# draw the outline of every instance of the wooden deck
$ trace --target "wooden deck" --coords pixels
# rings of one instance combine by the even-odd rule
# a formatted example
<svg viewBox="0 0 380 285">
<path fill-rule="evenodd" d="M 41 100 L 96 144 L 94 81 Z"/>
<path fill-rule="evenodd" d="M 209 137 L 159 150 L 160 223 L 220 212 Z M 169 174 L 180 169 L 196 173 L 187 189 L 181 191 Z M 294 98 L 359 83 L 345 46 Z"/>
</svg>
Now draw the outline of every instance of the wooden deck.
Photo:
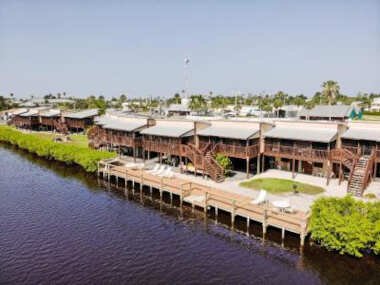
<svg viewBox="0 0 380 285">
<path fill-rule="evenodd" d="M 234 225 L 235 217 L 239 216 L 246 219 L 248 228 L 251 220 L 261 223 L 263 230 L 263 235 L 265 235 L 268 226 L 279 228 L 282 232 L 282 238 L 285 238 L 285 231 L 292 232 L 299 235 L 301 246 L 303 246 L 305 238 L 308 232 L 308 226 L 309 216 L 306 212 L 297 211 L 293 213 L 287 213 L 279 212 L 268 204 L 260 205 L 254 205 L 250 203 L 251 199 L 249 197 L 214 188 L 177 177 L 173 178 L 165 178 L 156 176 L 151 174 L 145 170 L 137 170 L 129 169 L 121 165 L 120 161 L 113 162 L 107 161 L 100 161 L 98 169 L 98 175 L 108 180 L 114 176 L 117 182 L 121 178 L 127 188 L 127 182 L 131 180 L 133 185 L 138 184 L 142 193 L 143 185 L 159 190 L 161 199 L 163 192 L 169 193 L 171 198 L 175 195 L 179 196 L 181 208 L 184 203 L 189 203 L 193 207 L 199 207 L 206 213 L 213 208 L 217 217 L 218 211 L 222 210 L 230 214 L 231 218 L 231 224 Z M 193 197 L 201 199 L 192 199 Z"/>
</svg>

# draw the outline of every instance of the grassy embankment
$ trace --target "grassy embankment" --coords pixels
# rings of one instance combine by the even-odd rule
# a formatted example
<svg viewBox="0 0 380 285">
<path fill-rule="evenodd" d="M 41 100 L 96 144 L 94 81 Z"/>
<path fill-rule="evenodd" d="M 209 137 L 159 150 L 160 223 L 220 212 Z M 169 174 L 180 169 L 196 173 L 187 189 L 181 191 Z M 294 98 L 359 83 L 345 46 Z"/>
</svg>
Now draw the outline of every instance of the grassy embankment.
<svg viewBox="0 0 380 285">
<path fill-rule="evenodd" d="M 10 143 L 28 151 L 49 159 L 53 159 L 70 164 L 76 164 L 81 166 L 86 172 L 95 172 L 97 169 L 97 164 L 99 160 L 115 157 L 115 153 L 90 149 L 87 145 L 87 138 L 82 135 L 71 135 L 71 141 L 67 142 L 53 142 L 53 135 L 45 133 L 23 133 L 11 127 L 2 125 L 4 126 L 0 126 L 0 142 Z"/>
<path fill-rule="evenodd" d="M 324 188 L 304 183 L 294 181 L 286 179 L 274 178 L 258 178 L 247 181 L 243 182 L 242 181 L 239 185 L 246 188 L 257 190 L 264 189 L 270 193 L 277 194 L 282 193 L 293 192 L 295 187 L 298 192 L 313 195 L 318 194 L 324 192 Z"/>
</svg>

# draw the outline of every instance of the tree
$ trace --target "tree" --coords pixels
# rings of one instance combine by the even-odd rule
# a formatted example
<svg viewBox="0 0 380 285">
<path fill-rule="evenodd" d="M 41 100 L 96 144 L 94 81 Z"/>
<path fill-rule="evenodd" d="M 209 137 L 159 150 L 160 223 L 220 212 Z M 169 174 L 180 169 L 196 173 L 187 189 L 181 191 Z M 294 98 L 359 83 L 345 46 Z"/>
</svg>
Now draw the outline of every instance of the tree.
<svg viewBox="0 0 380 285">
<path fill-rule="evenodd" d="M 280 107 L 284 106 L 283 105 L 283 101 L 281 99 L 277 98 L 276 98 L 273 103 L 273 105 L 276 111 L 277 115 L 278 118 L 279 116 Z"/>
<path fill-rule="evenodd" d="M 322 86 L 323 88 L 322 94 L 327 100 L 330 106 L 331 105 L 335 102 L 335 101 L 337 97 L 339 94 L 340 88 L 339 84 L 336 81 L 330 80 L 323 82 Z"/>
<path fill-rule="evenodd" d="M 202 111 L 207 111 L 207 103 L 203 96 L 201 95 L 192 95 L 191 98 L 190 105 L 189 103 L 189 108 L 193 111 L 199 112 Z"/>
</svg>

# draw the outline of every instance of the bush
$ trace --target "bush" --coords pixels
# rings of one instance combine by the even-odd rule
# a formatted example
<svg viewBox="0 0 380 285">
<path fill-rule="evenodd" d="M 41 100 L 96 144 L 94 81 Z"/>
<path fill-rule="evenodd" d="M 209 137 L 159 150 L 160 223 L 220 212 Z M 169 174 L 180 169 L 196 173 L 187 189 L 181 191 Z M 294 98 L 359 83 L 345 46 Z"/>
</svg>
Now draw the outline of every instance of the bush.
<svg viewBox="0 0 380 285">
<path fill-rule="evenodd" d="M 81 166 L 86 172 L 95 172 L 97 169 L 97 164 L 99 160 L 115 157 L 115 153 L 94 150 L 87 147 L 54 142 L 47 138 L 41 137 L 35 134 L 25 134 L 7 126 L 0 126 L 0 142 L 5 142 L 10 143 L 28 151 L 36 154 L 39 156 L 64 162 L 67 164 L 76 164 Z"/>
<path fill-rule="evenodd" d="M 216 160 L 220 166 L 224 169 L 225 172 L 229 171 L 232 167 L 232 163 L 230 159 L 226 156 L 222 154 L 218 153 L 216 156 Z"/>
<path fill-rule="evenodd" d="M 366 193 L 364 196 L 364 198 L 371 199 L 375 199 L 376 198 L 376 194 L 372 193 Z"/>
<path fill-rule="evenodd" d="M 348 196 L 344 198 L 321 198 L 315 201 L 312 207 L 312 213 L 310 223 L 311 237 L 322 246 L 330 250 L 335 250 L 342 254 L 349 254 L 357 257 L 361 257 L 364 251 L 371 251 L 376 254 L 380 254 L 380 202 L 368 203 L 354 200 L 352 197 Z"/>
</svg>

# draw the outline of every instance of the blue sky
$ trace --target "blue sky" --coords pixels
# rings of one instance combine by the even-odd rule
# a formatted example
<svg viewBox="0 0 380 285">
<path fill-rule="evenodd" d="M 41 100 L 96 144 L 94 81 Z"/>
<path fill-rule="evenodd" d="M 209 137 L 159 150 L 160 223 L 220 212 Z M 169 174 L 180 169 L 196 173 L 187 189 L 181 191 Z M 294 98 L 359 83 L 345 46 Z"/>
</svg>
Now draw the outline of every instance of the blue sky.
<svg viewBox="0 0 380 285">
<path fill-rule="evenodd" d="M 380 92 L 380 1 L 231 1 L 69 1 L 35 1 L 0 0 L 0 95 L 14 92 L 17 97 L 33 95 L 37 96 L 64 91 L 73 96 L 103 95 L 109 97 L 125 93 L 131 96 L 169 96 L 184 88 L 183 58 L 190 57 L 189 88 L 192 93 L 216 93 L 231 94 L 238 91 L 251 93 L 284 91 L 293 94 L 303 93 L 308 96 L 319 90 L 322 82 L 330 79 L 339 81 L 343 94 L 354 95 L 358 92 Z"/>
</svg>

